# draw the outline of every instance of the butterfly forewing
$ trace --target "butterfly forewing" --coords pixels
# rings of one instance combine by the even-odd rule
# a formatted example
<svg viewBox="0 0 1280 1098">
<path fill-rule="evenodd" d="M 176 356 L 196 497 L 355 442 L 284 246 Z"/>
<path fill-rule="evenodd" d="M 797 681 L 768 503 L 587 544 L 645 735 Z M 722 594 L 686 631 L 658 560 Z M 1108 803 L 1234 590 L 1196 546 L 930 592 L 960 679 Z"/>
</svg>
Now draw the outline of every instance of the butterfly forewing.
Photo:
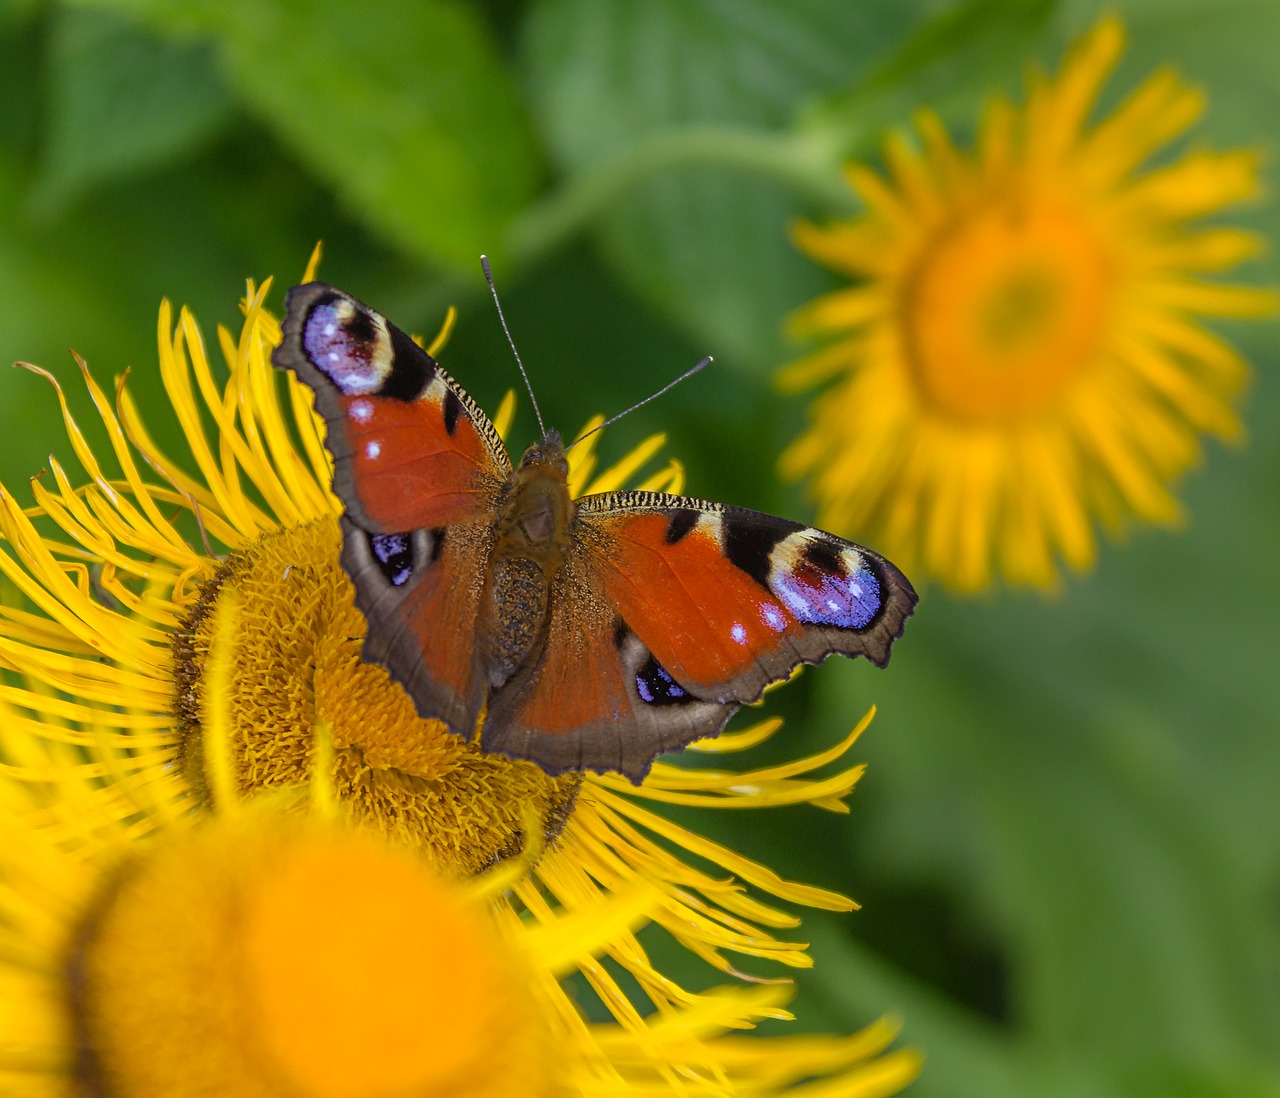
<svg viewBox="0 0 1280 1098">
<path fill-rule="evenodd" d="M 334 488 L 351 519 L 366 529 L 390 534 L 439 527 L 470 517 L 490 514 L 494 493 L 511 476 L 511 462 L 493 426 L 469 395 L 414 341 L 375 312 L 339 290 L 322 283 L 309 283 L 289 291 L 281 343 L 272 357 L 276 366 L 291 370 L 315 392 L 317 408 L 329 429 L 326 443 L 335 460 Z"/>
<path fill-rule="evenodd" d="M 601 567 L 606 593 L 629 625 L 678 684 L 700 698 L 742 702 L 755 700 L 769 683 L 783 677 L 800 662 L 819 662 L 830 654 L 861 655 L 882 666 L 917 600 L 911 585 L 893 565 L 864 548 L 818 530 L 761 513 L 683 497 L 636 492 L 579 500 L 579 520 L 602 533 Z"/>
</svg>

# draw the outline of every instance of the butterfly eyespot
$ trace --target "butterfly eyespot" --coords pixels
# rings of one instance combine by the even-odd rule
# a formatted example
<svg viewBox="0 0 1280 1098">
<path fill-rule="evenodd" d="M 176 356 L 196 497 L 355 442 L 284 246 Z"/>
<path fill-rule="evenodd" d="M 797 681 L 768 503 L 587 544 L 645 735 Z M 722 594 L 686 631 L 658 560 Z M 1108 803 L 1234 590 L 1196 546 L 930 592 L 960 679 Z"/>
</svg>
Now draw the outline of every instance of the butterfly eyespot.
<svg viewBox="0 0 1280 1098">
<path fill-rule="evenodd" d="M 774 554 L 774 568 L 769 580 L 770 588 L 799 621 L 858 631 L 868 628 L 882 609 L 881 584 L 857 552 L 822 539 L 796 535 L 779 545 Z"/>
<path fill-rule="evenodd" d="M 336 291 L 330 291 L 315 300 L 302 323 L 300 335 L 302 348 L 308 361 L 329 379 L 344 396 L 375 395 L 408 402 L 417 399 L 430 383 L 437 370 L 436 362 L 414 345 L 409 337 L 363 306 Z M 363 402 L 361 411 L 352 413 L 357 422 L 365 422 L 373 410 L 371 405 Z"/>
<path fill-rule="evenodd" d="M 302 343 L 309 360 L 330 379 L 343 395 L 356 396 L 374 393 L 380 389 L 390 368 L 389 355 L 380 352 L 378 333 L 371 320 L 348 302 L 334 295 L 315 304 L 307 318 L 302 330 Z"/>
<path fill-rule="evenodd" d="M 384 576 L 393 586 L 402 586 L 411 578 L 413 571 L 413 549 L 411 536 L 407 534 L 374 534 L 369 536 L 370 549 Z"/>
<path fill-rule="evenodd" d="M 646 662 L 637 673 L 635 679 L 637 691 L 642 701 L 652 705 L 680 704 L 692 700 L 689 694 L 673 679 L 669 673 L 651 654 Z"/>
</svg>

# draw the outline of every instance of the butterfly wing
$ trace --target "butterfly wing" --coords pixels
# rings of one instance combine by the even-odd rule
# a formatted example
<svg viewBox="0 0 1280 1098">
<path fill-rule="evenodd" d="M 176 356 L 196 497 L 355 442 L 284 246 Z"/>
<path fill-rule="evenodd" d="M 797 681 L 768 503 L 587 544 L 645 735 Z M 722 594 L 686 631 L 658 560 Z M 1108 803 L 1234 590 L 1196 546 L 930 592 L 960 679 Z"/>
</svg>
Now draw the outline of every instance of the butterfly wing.
<svg viewBox="0 0 1280 1098">
<path fill-rule="evenodd" d="M 551 769 L 616 769 L 639 782 L 658 753 L 720 731 L 734 711 L 803 662 L 818 663 L 834 653 L 866 657 L 882 667 L 917 600 L 909 581 L 891 563 L 861 547 L 818 530 L 761 513 L 676 496 L 634 491 L 579 499 L 569 559 L 553 594 L 550 630 L 540 664 L 492 700 L 484 732 L 485 747 L 533 758 Z"/>
<path fill-rule="evenodd" d="M 315 392 L 316 406 L 328 426 L 326 444 L 334 460 L 334 490 L 344 505 L 342 563 L 355 585 L 357 605 L 369 623 L 363 658 L 383 665 L 404 685 L 422 716 L 442 718 L 458 733 L 470 735 L 483 701 L 483 684 L 474 664 L 475 621 L 491 542 L 496 500 L 512 473 L 511 462 L 494 427 L 468 394 L 414 341 L 376 312 L 334 287 L 315 282 L 293 288 L 288 295 L 281 344 L 272 355 L 275 366 L 292 371 Z"/>
<path fill-rule="evenodd" d="M 575 540 L 552 588 L 546 633 L 535 660 L 491 697 L 482 734 L 483 749 L 533 760 L 552 774 L 572 770 L 619 771 L 638 783 L 658 755 L 720 730 L 737 706 L 685 696 L 662 679 L 649 651 L 620 617 L 604 589 L 605 576 L 600 564 L 607 547 L 587 540 Z M 643 697 L 637 683 L 652 683 L 650 693 Z"/>
</svg>

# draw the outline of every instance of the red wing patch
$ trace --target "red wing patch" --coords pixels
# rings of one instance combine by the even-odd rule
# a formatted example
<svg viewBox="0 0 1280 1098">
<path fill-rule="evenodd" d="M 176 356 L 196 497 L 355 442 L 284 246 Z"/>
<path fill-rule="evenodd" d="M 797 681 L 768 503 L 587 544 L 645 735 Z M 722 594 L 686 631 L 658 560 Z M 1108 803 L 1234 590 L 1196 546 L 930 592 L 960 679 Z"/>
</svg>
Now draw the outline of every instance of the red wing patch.
<svg viewBox="0 0 1280 1098">
<path fill-rule="evenodd" d="M 330 446 L 336 458 L 345 450 L 360 508 L 376 529 L 394 531 L 439 527 L 492 510 L 497 477 L 478 431 L 469 418 L 457 417 L 451 434 L 444 429 L 443 401 L 451 394 L 439 383 L 411 402 L 375 396 L 343 397 L 338 404 L 344 413 L 340 423 L 330 423 L 329 432 L 341 431 L 342 444 L 335 439 Z"/>
<path fill-rule="evenodd" d="M 658 513 L 613 518 L 608 527 L 614 547 L 605 566 L 605 588 L 623 617 L 675 680 L 703 697 L 723 695 L 725 685 L 755 666 L 759 658 L 801 632 L 801 625 L 782 602 L 731 563 L 723 554 L 715 521 L 703 522 L 673 545 L 665 541 L 669 519 Z"/>
</svg>

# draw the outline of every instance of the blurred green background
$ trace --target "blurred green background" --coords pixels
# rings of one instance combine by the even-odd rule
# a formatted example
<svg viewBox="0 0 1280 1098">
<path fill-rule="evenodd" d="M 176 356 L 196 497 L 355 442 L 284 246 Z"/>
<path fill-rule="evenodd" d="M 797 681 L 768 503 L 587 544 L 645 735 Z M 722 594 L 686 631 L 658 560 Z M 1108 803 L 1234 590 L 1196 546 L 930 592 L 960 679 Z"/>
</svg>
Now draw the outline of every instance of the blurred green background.
<svg viewBox="0 0 1280 1098">
<path fill-rule="evenodd" d="M 123 0 L 82 5 L 0 2 L 0 357 L 40 362 L 69 384 L 75 409 L 88 413 L 67 348 L 75 347 L 104 381 L 132 365 L 131 387 L 161 444 L 180 451 L 155 368 L 155 315 L 161 296 L 193 306 L 211 341 L 216 322 L 236 326 L 244 278 L 276 275 L 275 306 L 320 237 L 327 248 L 321 273 L 412 329 L 433 334 L 448 303 L 462 312 L 444 363 L 488 409 L 517 381 L 476 258 L 490 254 L 509 319 L 550 421 L 567 429 L 641 398 L 709 352 L 717 365 L 607 433 L 605 455 L 619 456 L 651 431 L 666 431 L 693 493 L 801 518 L 811 513 L 800 488 L 776 481 L 775 457 L 803 423 L 804 401 L 775 395 L 771 372 L 800 352 L 779 334 L 781 317 L 835 282 L 790 248 L 790 220 L 856 210 L 837 173 L 843 156 L 877 159 L 880 136 L 927 102 L 964 138 L 993 89 L 1017 94 L 1030 61 L 1056 68 L 1064 46 L 1099 15 L 1094 3 L 1039 0 L 491 0 L 473 4 L 412 0 L 354 6 L 334 0 Z M 1280 382 L 1274 324 L 1224 329 L 1256 366 L 1244 449 L 1214 447 L 1184 489 L 1192 519 L 1183 533 L 1141 530 L 1055 598 L 1001 594 L 961 602 L 931 587 L 886 673 L 840 660 L 771 695 L 789 724 L 775 751 L 791 755 L 832 743 L 873 700 L 881 711 L 855 752 L 871 764 L 845 818 L 804 809 L 687 818 L 789 876 L 848 891 L 865 906 L 852 916 L 804 915 L 817 966 L 800 977 L 800 1027 L 844 1031 L 892 1011 L 928 1059 L 915 1096 L 1243 1096 L 1280 1094 L 1280 687 Z M 1112 103 L 1166 61 L 1210 92 L 1210 109 L 1192 144 L 1258 146 L 1274 161 L 1280 105 L 1280 0 L 1137 0 L 1120 4 L 1131 46 L 1106 95 Z M 0 480 L 20 493 L 51 450 L 70 461 L 52 393 L 38 377 L 0 373 Z M 710 977 L 656 940 L 662 962 L 695 985 Z M 1277 206 L 1270 204 L 1234 218 L 1276 237 Z M 1242 272 L 1253 283 L 1278 281 L 1273 259 Z"/>
</svg>

